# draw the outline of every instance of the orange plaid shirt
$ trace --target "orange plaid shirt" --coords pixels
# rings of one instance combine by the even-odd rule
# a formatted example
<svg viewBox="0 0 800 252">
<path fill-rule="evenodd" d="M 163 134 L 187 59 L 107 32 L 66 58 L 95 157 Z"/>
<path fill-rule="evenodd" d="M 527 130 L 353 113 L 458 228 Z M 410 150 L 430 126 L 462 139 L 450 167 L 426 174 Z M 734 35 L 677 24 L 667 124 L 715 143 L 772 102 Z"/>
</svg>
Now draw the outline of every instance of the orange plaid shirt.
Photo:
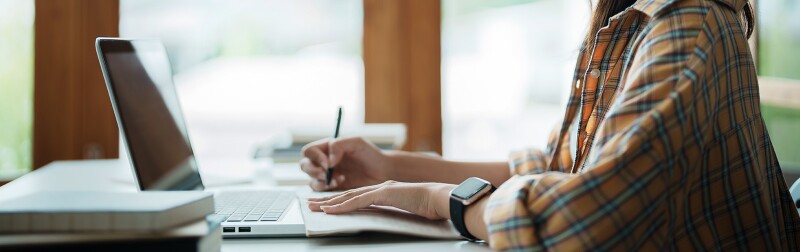
<svg viewBox="0 0 800 252">
<path fill-rule="evenodd" d="M 490 198 L 484 217 L 488 225 L 490 247 L 500 250 L 616 250 L 635 251 L 715 250 L 796 251 L 800 249 L 799 220 L 797 209 L 791 199 L 760 112 L 756 69 L 748 45 L 741 14 L 747 0 L 640 0 L 632 6 L 609 20 L 609 25 L 598 31 L 595 44 L 583 48 L 578 60 L 564 121 L 554 134 L 546 150 L 530 150 L 513 154 L 510 161 L 513 177 L 502 185 Z M 575 119 L 579 125 L 575 136 L 570 135 L 570 127 Z"/>
</svg>

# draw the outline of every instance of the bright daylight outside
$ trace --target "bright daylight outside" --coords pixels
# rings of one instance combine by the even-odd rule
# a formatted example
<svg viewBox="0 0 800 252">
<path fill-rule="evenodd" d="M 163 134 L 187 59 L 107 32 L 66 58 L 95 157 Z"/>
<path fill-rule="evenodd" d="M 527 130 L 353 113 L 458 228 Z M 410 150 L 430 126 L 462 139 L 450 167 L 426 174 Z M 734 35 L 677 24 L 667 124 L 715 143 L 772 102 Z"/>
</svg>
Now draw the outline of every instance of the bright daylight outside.
<svg viewBox="0 0 800 252">
<path fill-rule="evenodd" d="M 0 46 L 0 109 L 0 159 L 0 180 L 5 177 L 14 177 L 30 170 L 32 165 L 32 143 L 33 67 L 33 34 L 34 0 L 0 0 L 0 37 L 4 38 Z"/>
<path fill-rule="evenodd" d="M 586 0 L 516 0 L 494 1 L 470 0 L 443 0 L 442 44 L 442 62 L 444 157 L 464 160 L 504 160 L 511 151 L 529 147 L 544 148 L 550 132 L 563 116 L 565 103 L 581 41 L 588 21 L 589 6 Z"/>
<path fill-rule="evenodd" d="M 254 146 L 291 127 L 330 127 L 336 106 L 341 103 L 345 108 L 345 127 L 363 122 L 363 65 L 361 56 L 362 2 L 358 0 L 336 1 L 305 0 L 301 1 L 246 1 L 241 4 L 229 5 L 221 1 L 160 1 L 122 0 L 121 35 L 128 37 L 159 37 L 165 43 L 174 67 L 176 84 L 199 160 L 207 164 L 217 158 L 245 159 L 251 155 Z M 442 65 L 444 157 L 466 160 L 504 159 L 509 151 L 530 146 L 543 147 L 550 131 L 562 115 L 564 101 L 590 7 L 583 0 L 493 1 L 465 0 L 444 0 L 443 4 Z M 555 19 L 564 24 L 557 27 L 542 24 Z M 570 6 L 582 6 L 579 11 L 569 10 Z M 266 9 L 277 10 L 263 15 Z"/>
<path fill-rule="evenodd" d="M 198 160 L 204 169 L 232 169 L 240 162 L 248 162 L 256 146 L 293 127 L 333 127 L 337 105 L 345 108 L 344 128 L 363 122 L 363 65 L 361 57 L 362 0 L 327 1 L 321 0 L 284 1 L 280 0 L 258 1 L 238 1 L 234 4 L 219 0 L 183 0 L 163 1 L 121 0 L 120 34 L 125 37 L 160 38 L 166 47 L 173 67 L 178 93 Z"/>
</svg>

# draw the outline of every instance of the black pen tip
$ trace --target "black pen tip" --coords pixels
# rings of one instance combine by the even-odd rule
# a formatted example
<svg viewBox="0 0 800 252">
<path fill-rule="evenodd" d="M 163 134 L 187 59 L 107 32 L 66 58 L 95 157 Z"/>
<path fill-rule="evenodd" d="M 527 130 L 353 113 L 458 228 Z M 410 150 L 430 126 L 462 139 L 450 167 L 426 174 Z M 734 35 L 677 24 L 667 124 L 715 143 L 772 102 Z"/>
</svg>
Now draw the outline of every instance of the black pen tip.
<svg viewBox="0 0 800 252">
<path fill-rule="evenodd" d="M 326 185 L 330 185 L 331 180 L 332 178 L 333 172 L 333 168 L 328 168 L 326 174 Z"/>
</svg>

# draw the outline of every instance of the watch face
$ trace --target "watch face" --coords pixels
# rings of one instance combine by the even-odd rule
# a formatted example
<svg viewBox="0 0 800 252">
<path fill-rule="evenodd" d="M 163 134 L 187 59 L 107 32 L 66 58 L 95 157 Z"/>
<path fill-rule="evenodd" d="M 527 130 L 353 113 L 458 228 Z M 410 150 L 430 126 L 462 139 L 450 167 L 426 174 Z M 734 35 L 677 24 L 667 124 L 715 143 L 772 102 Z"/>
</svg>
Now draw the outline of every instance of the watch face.
<svg viewBox="0 0 800 252">
<path fill-rule="evenodd" d="M 465 200 L 472 198 L 476 194 L 488 186 L 490 184 L 483 180 L 475 178 L 469 178 L 453 190 L 451 195 L 460 199 Z"/>
</svg>

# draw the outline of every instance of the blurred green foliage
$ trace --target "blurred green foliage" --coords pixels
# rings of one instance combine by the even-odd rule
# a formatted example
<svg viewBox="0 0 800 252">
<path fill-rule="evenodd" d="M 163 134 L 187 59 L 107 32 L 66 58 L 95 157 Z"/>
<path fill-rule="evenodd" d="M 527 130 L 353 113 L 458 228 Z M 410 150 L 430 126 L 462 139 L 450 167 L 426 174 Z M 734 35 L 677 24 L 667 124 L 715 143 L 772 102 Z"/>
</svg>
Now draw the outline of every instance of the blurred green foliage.
<svg viewBox="0 0 800 252">
<path fill-rule="evenodd" d="M 797 133 L 800 128 L 800 109 L 790 108 L 766 104 L 761 104 L 762 116 L 766 124 L 774 147 L 780 163 L 783 168 L 795 168 L 800 167 L 800 140 L 800 134 Z"/>
<path fill-rule="evenodd" d="M 757 28 L 759 37 L 758 44 L 758 66 L 760 75 L 786 78 L 800 80 L 800 17 L 800 2 L 793 0 L 765 0 L 759 2 L 759 12 L 756 18 L 759 25 Z"/>
<path fill-rule="evenodd" d="M 0 174 L 14 173 L 31 169 L 32 163 L 32 107 L 33 57 L 33 0 L 0 0 L 0 37 L 2 41 L 0 45 Z"/>
<path fill-rule="evenodd" d="M 800 18 L 800 3 L 796 0 L 760 0 L 757 7 L 758 13 L 757 17 L 758 47 L 758 69 L 759 75 L 791 79 L 800 81 Z M 800 133 L 800 108 L 792 108 L 775 104 L 762 104 L 762 115 L 766 123 L 781 166 L 785 169 L 800 169 Z"/>
</svg>

